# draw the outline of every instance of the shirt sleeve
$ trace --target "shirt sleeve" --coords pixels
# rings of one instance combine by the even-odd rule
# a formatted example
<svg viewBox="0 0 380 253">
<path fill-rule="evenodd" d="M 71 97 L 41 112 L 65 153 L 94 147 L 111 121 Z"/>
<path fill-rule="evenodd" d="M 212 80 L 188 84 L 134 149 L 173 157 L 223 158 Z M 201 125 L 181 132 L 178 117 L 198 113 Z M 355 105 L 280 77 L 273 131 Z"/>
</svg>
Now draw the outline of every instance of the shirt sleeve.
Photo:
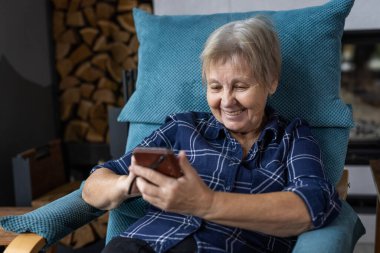
<svg viewBox="0 0 380 253">
<path fill-rule="evenodd" d="M 164 124 L 144 139 L 137 147 L 166 147 L 171 149 L 174 140 L 176 135 L 177 129 L 177 125 L 178 125 L 176 120 L 175 115 L 172 115 L 167 117 Z M 96 170 L 100 168 L 106 168 L 111 170 L 115 173 L 119 175 L 128 175 L 129 173 L 128 169 L 131 163 L 131 158 L 133 150 L 131 150 L 121 157 L 117 159 L 108 161 L 104 163 L 95 166 L 91 169 L 90 174 Z"/>
<path fill-rule="evenodd" d="M 288 170 L 288 184 L 284 191 L 290 191 L 295 193 L 301 197 L 305 203 L 310 214 L 314 228 L 319 228 L 331 222 L 339 213 L 341 209 L 341 203 L 335 187 L 329 182 L 325 175 L 319 145 L 312 135 L 308 124 L 302 120 L 294 120 L 289 126 L 291 134 L 289 134 L 288 143 L 289 148 L 286 163 Z"/>
</svg>

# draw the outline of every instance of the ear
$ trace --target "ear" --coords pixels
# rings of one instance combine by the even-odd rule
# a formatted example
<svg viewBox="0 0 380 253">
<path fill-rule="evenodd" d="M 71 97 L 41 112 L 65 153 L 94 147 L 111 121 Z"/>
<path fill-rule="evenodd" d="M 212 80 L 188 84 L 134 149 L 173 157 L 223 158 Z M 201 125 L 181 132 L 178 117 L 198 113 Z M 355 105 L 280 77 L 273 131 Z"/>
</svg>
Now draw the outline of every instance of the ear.
<svg viewBox="0 0 380 253">
<path fill-rule="evenodd" d="M 268 89 L 269 95 L 273 95 L 277 89 L 278 85 L 278 80 L 275 80 L 269 85 Z"/>
</svg>

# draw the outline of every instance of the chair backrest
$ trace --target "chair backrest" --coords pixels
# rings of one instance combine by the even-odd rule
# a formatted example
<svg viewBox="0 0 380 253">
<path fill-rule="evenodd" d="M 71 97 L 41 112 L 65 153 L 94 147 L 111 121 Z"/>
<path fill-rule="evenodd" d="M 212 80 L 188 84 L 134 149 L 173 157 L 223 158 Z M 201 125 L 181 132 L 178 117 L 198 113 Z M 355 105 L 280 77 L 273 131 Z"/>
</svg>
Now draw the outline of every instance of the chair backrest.
<svg viewBox="0 0 380 253">
<path fill-rule="evenodd" d="M 287 118 L 302 117 L 310 123 L 313 132 L 321 147 L 326 174 L 332 183 L 338 182 L 343 170 L 349 135 L 349 129 L 353 126 L 351 109 L 339 98 L 340 76 L 340 51 L 344 22 L 355 0 L 332 0 L 324 5 L 301 9 L 285 11 L 269 11 L 186 16 L 156 16 L 134 9 L 134 16 L 137 34 L 140 43 L 138 73 L 136 90 L 119 115 L 119 121 L 130 121 L 127 148 L 129 150 L 136 146 L 145 137 L 162 124 L 165 116 L 171 113 L 193 110 L 209 111 L 202 86 L 199 56 L 205 41 L 212 31 L 223 24 L 235 20 L 248 18 L 260 14 L 264 14 L 272 18 L 279 34 L 283 64 L 279 89 L 268 103 Z M 126 203 L 119 208 L 111 212 L 107 240 L 120 233 L 142 213 L 146 203 L 138 198 L 133 205 Z M 134 212 L 133 208 L 139 211 Z"/>
</svg>

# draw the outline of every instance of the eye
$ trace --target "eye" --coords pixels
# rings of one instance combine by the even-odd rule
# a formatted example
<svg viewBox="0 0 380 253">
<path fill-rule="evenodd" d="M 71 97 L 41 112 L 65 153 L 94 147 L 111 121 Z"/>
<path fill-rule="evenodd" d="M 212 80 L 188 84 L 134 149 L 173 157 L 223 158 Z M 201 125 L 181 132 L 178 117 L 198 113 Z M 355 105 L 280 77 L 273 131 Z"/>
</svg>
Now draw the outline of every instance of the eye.
<svg viewBox="0 0 380 253">
<path fill-rule="evenodd" d="M 207 87 L 212 91 L 216 92 L 222 89 L 222 85 L 221 85 L 218 83 L 209 83 Z"/>
<path fill-rule="evenodd" d="M 234 84 L 234 89 L 238 90 L 239 91 L 244 91 L 248 89 L 249 87 L 249 85 L 245 83 L 239 82 Z"/>
</svg>

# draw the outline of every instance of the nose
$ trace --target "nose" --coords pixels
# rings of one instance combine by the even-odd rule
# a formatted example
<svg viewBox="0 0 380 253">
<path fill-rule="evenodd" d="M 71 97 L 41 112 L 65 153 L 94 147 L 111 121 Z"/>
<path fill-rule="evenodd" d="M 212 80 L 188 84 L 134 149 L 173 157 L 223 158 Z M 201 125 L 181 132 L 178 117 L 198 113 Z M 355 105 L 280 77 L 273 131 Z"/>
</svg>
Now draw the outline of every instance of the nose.
<svg viewBox="0 0 380 253">
<path fill-rule="evenodd" d="M 234 93 L 228 90 L 224 90 L 222 95 L 222 99 L 221 103 L 223 107 L 228 107 L 235 104 L 236 101 Z"/>
</svg>

